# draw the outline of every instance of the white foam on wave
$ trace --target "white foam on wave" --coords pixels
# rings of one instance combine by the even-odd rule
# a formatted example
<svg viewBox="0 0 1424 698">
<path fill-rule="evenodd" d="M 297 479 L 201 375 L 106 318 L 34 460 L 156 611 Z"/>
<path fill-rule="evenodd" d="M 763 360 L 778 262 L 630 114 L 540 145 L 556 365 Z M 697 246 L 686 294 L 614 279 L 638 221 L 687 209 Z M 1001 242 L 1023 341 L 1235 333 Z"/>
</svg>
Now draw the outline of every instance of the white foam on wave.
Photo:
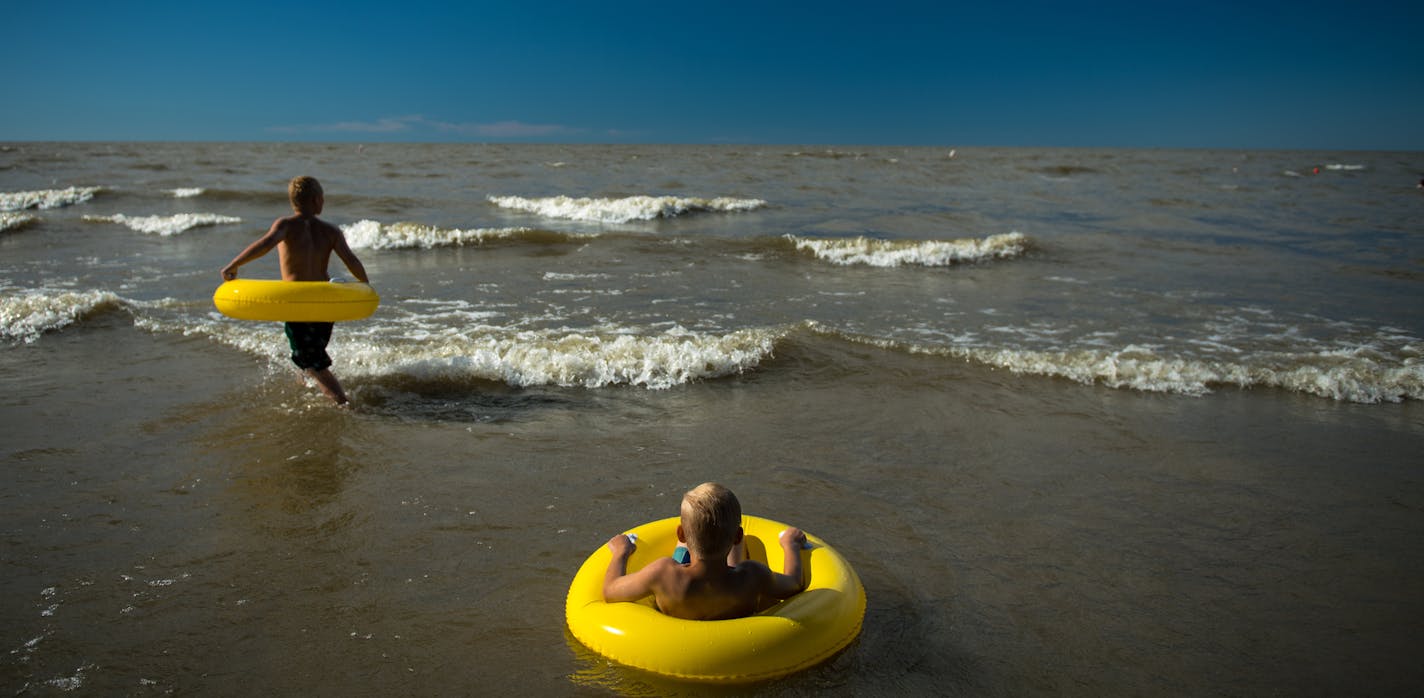
<svg viewBox="0 0 1424 698">
<path fill-rule="evenodd" d="M 1165 354 L 1160 347 L 1139 345 L 1054 351 L 975 346 L 932 346 L 853 336 L 850 340 L 922 354 L 950 356 L 1021 374 L 1061 377 L 1085 384 L 1099 384 L 1112 388 L 1202 396 L 1218 386 L 1278 388 L 1347 402 L 1374 403 L 1424 399 L 1424 343 L 1407 343 L 1386 355 L 1376 347 L 1365 346 L 1343 349 L 1297 352 L 1256 352 L 1229 359 L 1195 359 Z M 813 327 L 821 333 L 846 336 L 820 327 Z"/>
<path fill-rule="evenodd" d="M 515 196 L 489 196 L 487 200 L 499 207 L 524 211 L 551 218 L 603 223 L 624 223 L 676 217 L 691 212 L 742 212 L 763 208 L 767 203 L 759 199 L 743 199 L 726 197 L 708 198 L 657 196 L 636 196 L 620 198 L 573 198 L 566 196 L 539 198 L 527 198 Z"/>
<path fill-rule="evenodd" d="M 1361 164 L 1327 164 L 1326 169 L 1333 171 L 1360 171 L 1366 169 L 1366 166 Z"/>
<path fill-rule="evenodd" d="M 594 331 L 548 330 L 516 332 L 489 330 L 466 336 L 430 338 L 416 345 L 358 339 L 342 347 L 342 359 L 355 364 L 344 369 L 353 375 L 401 375 L 426 380 L 495 380 L 517 387 L 548 386 L 595 388 L 618 385 L 663 389 L 696 381 L 738 374 L 753 368 L 770 355 L 781 332 L 750 329 L 721 334 L 697 332 L 677 327 L 651 335 L 609 328 Z"/>
<path fill-rule="evenodd" d="M 521 331 L 487 323 L 502 313 L 474 311 L 461 302 L 421 301 L 422 305 L 435 305 L 394 323 L 343 323 L 333 337 L 330 352 L 343 379 L 364 380 L 391 378 L 464 383 L 473 380 L 499 381 L 515 387 L 547 386 L 597 388 L 621 385 L 659 389 L 751 371 L 772 354 L 776 342 L 787 334 L 785 329 L 744 329 L 721 334 L 689 330 L 676 325 L 665 329 L 610 326 L 587 329 L 559 328 Z M 285 344 L 280 325 L 265 322 L 260 326 L 225 318 L 213 310 L 198 318 L 176 306 L 166 313 L 161 303 L 150 303 L 135 318 L 135 326 L 149 331 L 208 337 L 215 341 L 270 360 L 274 368 L 287 368 Z M 423 322 L 432 314 L 442 316 L 438 322 Z M 382 310 L 389 316 L 397 307 Z"/>
<path fill-rule="evenodd" d="M 242 219 L 237 217 L 200 213 L 186 213 L 167 216 L 127 216 L 121 213 L 109 216 L 83 216 L 84 220 L 90 222 L 104 222 L 121 224 L 139 232 L 169 236 L 176 235 L 198 227 L 240 223 Z"/>
<path fill-rule="evenodd" d="M 952 264 L 1018 256 L 1024 253 L 1028 245 L 1028 237 L 1016 232 L 988 236 L 981 239 L 962 239 L 946 241 L 885 240 L 864 237 L 827 239 L 807 238 L 791 235 L 784 236 L 793 242 L 798 250 L 809 251 L 819 259 L 839 265 L 865 265 L 879 267 L 896 267 L 904 265 L 947 266 Z"/>
<path fill-rule="evenodd" d="M 287 341 L 283 334 L 283 325 L 279 323 L 258 323 L 239 321 L 224 317 L 211 307 L 204 316 L 194 316 L 178 301 L 168 299 L 150 303 L 142 309 L 155 311 L 136 314 L 134 321 L 135 327 L 149 332 L 204 337 L 255 356 L 263 356 L 270 359 L 274 367 L 289 368 L 291 363 L 283 363 L 286 359 L 285 349 Z M 344 339 L 345 327 L 335 335 Z M 333 344 L 343 340 L 334 338 Z"/>
<path fill-rule="evenodd" d="M 1018 372 L 1060 376 L 1088 384 L 1098 382 L 1109 387 L 1199 395 L 1210 393 L 1212 386 L 1267 387 L 1284 389 L 1341 401 L 1364 403 L 1399 402 L 1405 399 L 1424 399 L 1424 364 L 1394 365 L 1371 358 L 1364 352 L 1350 356 L 1328 353 L 1257 355 L 1234 361 L 1210 361 L 1162 356 L 1150 349 L 1132 346 L 1116 351 L 1038 352 L 999 352 L 987 357 L 989 363 Z"/>
<path fill-rule="evenodd" d="M 0 232 L 18 230 L 31 224 L 38 220 L 35 216 L 23 213 L 13 212 L 0 212 Z"/>
<path fill-rule="evenodd" d="M 532 231 L 528 228 L 497 228 L 463 229 L 443 228 L 403 222 L 386 225 L 370 220 L 361 220 L 356 223 L 341 226 L 349 245 L 354 249 L 429 249 L 440 247 L 484 244 L 491 242 L 515 239 Z"/>
<path fill-rule="evenodd" d="M 195 188 L 179 188 L 168 190 L 176 198 L 191 198 L 200 196 L 205 193 L 205 189 L 193 187 Z"/>
<path fill-rule="evenodd" d="M 591 280 L 604 280 L 612 278 L 611 274 L 601 273 L 575 273 L 553 272 L 545 272 L 542 278 L 546 281 L 568 281 Z"/>
<path fill-rule="evenodd" d="M 124 300 L 111 292 L 98 290 L 80 291 L 61 289 L 24 289 L 0 288 L 0 339 L 32 343 L 45 333 L 63 328 L 102 309 L 124 304 Z"/>
<path fill-rule="evenodd" d="M 51 209 L 86 202 L 103 189 L 102 187 L 71 187 L 64 189 L 59 189 L 0 193 L 0 211 L 16 211 L 30 208 Z"/>
</svg>

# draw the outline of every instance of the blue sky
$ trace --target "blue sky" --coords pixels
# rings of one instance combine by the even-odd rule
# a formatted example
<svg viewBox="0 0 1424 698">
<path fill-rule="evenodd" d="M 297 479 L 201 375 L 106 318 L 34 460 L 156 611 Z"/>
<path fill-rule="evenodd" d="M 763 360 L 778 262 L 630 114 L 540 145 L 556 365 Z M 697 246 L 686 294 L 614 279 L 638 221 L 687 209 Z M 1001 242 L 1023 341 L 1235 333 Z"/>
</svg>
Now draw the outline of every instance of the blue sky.
<svg viewBox="0 0 1424 698">
<path fill-rule="evenodd" d="M 0 52 L 10 82 L 0 106 L 0 140 L 474 141 L 479 142 L 746 143 L 983 146 L 1188 147 L 1424 150 L 1424 2 L 1248 2 L 816 2 L 421 2 L 5 2 L 7 31 Z"/>
</svg>

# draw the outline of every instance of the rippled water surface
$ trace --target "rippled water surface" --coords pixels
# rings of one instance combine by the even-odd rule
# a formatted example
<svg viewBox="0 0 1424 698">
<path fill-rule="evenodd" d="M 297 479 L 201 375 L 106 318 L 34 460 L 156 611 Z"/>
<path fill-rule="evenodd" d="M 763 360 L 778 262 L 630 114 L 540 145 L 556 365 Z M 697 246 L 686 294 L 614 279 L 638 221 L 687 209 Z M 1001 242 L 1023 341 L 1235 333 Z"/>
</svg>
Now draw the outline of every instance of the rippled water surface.
<svg viewBox="0 0 1424 698">
<path fill-rule="evenodd" d="M 708 479 L 733 487 L 748 512 L 796 523 L 838 547 L 861 574 L 870 601 L 861 638 L 824 666 L 752 689 L 766 695 L 846 694 L 1403 694 L 1421 684 L 1424 495 L 1420 480 L 1424 255 L 1418 154 L 1270 152 L 679 147 L 25 143 L 0 147 L 0 457 L 4 463 L 0 684 L 13 692 L 467 694 L 515 686 L 530 694 L 717 693 L 624 670 L 584 651 L 563 629 L 563 596 L 578 564 L 613 533 L 675 512 L 680 492 Z M 300 172 L 323 180 L 329 220 L 342 226 L 383 298 L 372 319 L 339 324 L 330 350 L 356 409 L 333 410 L 287 366 L 280 326 L 224 319 L 210 305 L 218 269 L 286 210 L 285 181 Z M 244 266 L 243 276 L 276 278 L 275 259 Z"/>
</svg>

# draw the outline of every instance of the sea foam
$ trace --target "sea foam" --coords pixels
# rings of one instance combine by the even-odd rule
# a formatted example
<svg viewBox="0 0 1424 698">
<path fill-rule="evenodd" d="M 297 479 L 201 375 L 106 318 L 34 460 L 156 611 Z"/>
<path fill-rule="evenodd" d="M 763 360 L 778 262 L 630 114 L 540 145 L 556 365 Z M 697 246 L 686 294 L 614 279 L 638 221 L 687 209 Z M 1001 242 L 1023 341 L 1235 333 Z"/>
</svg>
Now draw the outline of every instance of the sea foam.
<svg viewBox="0 0 1424 698">
<path fill-rule="evenodd" d="M 439 247 L 478 245 L 499 241 L 509 241 L 533 236 L 537 232 L 529 228 L 490 228 L 468 229 L 444 228 L 404 222 L 384 225 L 376 221 L 364 220 L 341 227 L 352 249 L 431 249 Z"/>
<path fill-rule="evenodd" d="M 1085 348 L 1057 351 L 998 347 L 929 345 L 846 334 L 813 324 L 812 329 L 820 334 L 911 353 L 953 357 L 1016 373 L 1064 378 L 1085 384 L 1098 384 L 1111 388 L 1200 396 L 1210 394 L 1215 387 L 1276 388 L 1347 402 L 1372 403 L 1424 399 L 1424 346 L 1409 344 L 1402 347 L 1397 355 L 1384 356 L 1372 348 L 1363 346 L 1350 350 L 1312 351 L 1295 353 L 1259 352 L 1230 360 L 1189 358 L 1162 353 L 1159 348 L 1132 344 L 1116 348 Z"/>
<path fill-rule="evenodd" d="M 774 346 L 790 331 L 785 328 L 750 328 L 721 334 L 673 327 L 662 330 L 613 326 L 583 329 L 557 328 L 519 331 L 484 323 L 499 313 L 473 313 L 456 309 L 446 314 L 460 317 L 465 324 L 460 330 L 438 322 L 428 331 L 415 328 L 407 318 L 396 325 L 346 325 L 334 336 L 331 351 L 343 379 L 436 382 L 459 385 L 474 380 L 502 382 L 515 387 L 551 386 L 581 388 L 620 386 L 665 389 L 697 381 L 736 375 L 751 370 L 773 354 Z M 208 312 L 203 320 L 183 313 L 143 312 L 135 317 L 135 326 L 149 331 L 208 337 L 215 341 L 273 361 L 273 367 L 287 365 L 279 325 L 256 327 Z M 445 305 L 435 301 L 419 301 L 423 304 Z"/>
<path fill-rule="evenodd" d="M 745 329 L 724 334 L 712 334 L 675 328 L 656 334 L 637 334 L 620 332 L 553 330 L 511 333 L 496 331 L 475 336 L 429 340 L 413 346 L 356 339 L 342 347 L 343 359 L 355 364 L 345 369 L 353 375 L 403 376 L 424 380 L 465 381 L 471 378 L 498 381 L 517 387 L 546 386 L 597 388 L 619 384 L 662 390 L 690 382 L 738 374 L 755 367 L 770 354 L 782 333 L 774 330 Z"/>
<path fill-rule="evenodd" d="M 637 196 L 621 198 L 575 198 L 561 196 L 533 199 L 515 196 L 489 196 L 487 200 L 499 207 L 524 211 L 551 218 L 604 223 L 624 223 L 676 217 L 691 212 L 740 212 L 754 210 L 766 206 L 766 202 L 759 199 L 742 199 L 726 197 L 708 198 L 689 198 L 665 196 Z"/>
<path fill-rule="evenodd" d="M 71 187 L 64 189 L 46 190 L 0 193 L 0 211 L 16 211 L 30 208 L 51 209 L 86 202 L 92 199 L 94 195 L 103 190 L 103 187 Z"/>
<path fill-rule="evenodd" d="M 45 289 L 17 290 L 13 289 L 0 289 L 0 339 L 11 341 L 35 342 L 45 332 L 57 330 L 72 324 L 83 318 L 105 309 L 121 306 L 124 301 L 112 292 L 95 290 L 83 291 Z"/>
<path fill-rule="evenodd" d="M 36 217 L 28 214 L 12 212 L 0 212 L 0 232 L 18 230 L 27 226 L 38 220 Z"/>
<path fill-rule="evenodd" d="M 839 265 L 865 265 L 879 267 L 896 267 L 904 265 L 939 266 L 1023 255 L 1028 246 L 1028 239 L 1020 233 L 1012 232 L 979 239 L 961 239 L 949 241 L 885 240 L 862 237 L 829 239 L 809 238 L 791 235 L 784 236 L 799 250 L 810 252 L 819 259 Z"/>
<path fill-rule="evenodd" d="M 127 216 L 121 213 L 109 216 L 83 216 L 84 220 L 90 222 L 104 222 L 121 224 L 139 232 L 169 236 L 176 235 L 198 227 L 242 223 L 242 218 L 202 213 L 187 213 L 168 216 Z"/>
</svg>

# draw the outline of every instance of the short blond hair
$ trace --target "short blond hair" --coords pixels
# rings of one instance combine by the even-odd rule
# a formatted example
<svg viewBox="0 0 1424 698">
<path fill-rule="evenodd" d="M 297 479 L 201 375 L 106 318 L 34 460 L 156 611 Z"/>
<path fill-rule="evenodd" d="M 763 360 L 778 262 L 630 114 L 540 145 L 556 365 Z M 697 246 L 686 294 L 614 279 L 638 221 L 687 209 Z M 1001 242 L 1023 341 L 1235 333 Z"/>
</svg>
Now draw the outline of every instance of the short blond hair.
<svg viewBox="0 0 1424 698">
<path fill-rule="evenodd" d="M 298 213 L 315 215 L 320 212 L 320 203 L 323 196 L 323 191 L 321 185 L 314 177 L 306 176 L 296 176 L 289 182 L 289 196 L 292 206 Z"/>
<path fill-rule="evenodd" d="M 681 522 L 688 547 L 702 558 L 724 557 L 734 544 L 742 522 L 741 506 L 738 499 L 727 487 L 709 481 L 689 491 L 684 495 L 681 506 Z"/>
</svg>

